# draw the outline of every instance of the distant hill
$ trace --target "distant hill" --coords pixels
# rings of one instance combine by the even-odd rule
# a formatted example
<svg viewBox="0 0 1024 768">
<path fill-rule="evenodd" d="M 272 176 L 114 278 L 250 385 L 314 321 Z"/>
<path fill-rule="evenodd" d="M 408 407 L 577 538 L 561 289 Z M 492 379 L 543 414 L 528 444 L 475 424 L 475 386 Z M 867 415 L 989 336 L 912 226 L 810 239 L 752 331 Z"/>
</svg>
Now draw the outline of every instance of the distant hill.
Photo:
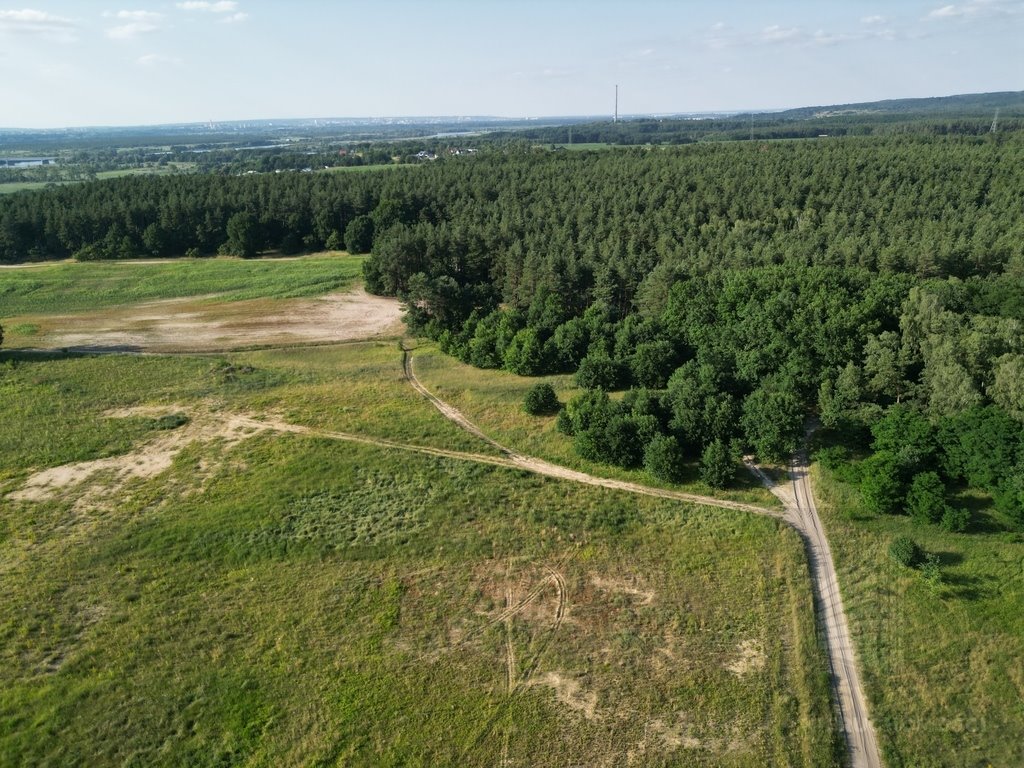
<svg viewBox="0 0 1024 768">
<path fill-rule="evenodd" d="M 795 120 L 844 116 L 869 115 L 892 115 L 949 117 L 953 115 L 962 116 L 975 116 L 994 113 L 997 108 L 1004 115 L 1024 116 L 1024 91 L 956 95 L 939 97 L 898 99 L 826 106 L 811 106 L 770 113 L 775 118 Z"/>
</svg>

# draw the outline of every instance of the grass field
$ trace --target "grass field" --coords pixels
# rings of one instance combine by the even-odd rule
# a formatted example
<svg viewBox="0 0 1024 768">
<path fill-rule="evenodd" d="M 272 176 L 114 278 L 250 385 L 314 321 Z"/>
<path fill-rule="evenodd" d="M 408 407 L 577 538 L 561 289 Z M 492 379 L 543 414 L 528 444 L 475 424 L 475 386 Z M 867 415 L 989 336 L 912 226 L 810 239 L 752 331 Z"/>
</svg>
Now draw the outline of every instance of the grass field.
<svg viewBox="0 0 1024 768">
<path fill-rule="evenodd" d="M 171 163 L 164 166 L 149 166 L 141 168 L 128 168 L 117 170 L 99 172 L 95 174 L 96 179 L 107 179 L 138 175 L 165 175 L 173 173 L 189 172 L 195 168 L 196 163 Z M 83 181 L 28 181 L 24 182 L 12 182 L 0 183 L 0 195 L 26 190 L 41 189 L 53 184 L 57 185 L 83 183 Z"/>
<path fill-rule="evenodd" d="M 200 259 L 142 263 L 136 262 L 56 263 L 17 269 L 0 269 L 0 319 L 21 315 L 76 312 L 147 301 L 218 294 L 219 302 L 263 298 L 289 298 L 318 295 L 351 287 L 360 275 L 363 258 L 338 253 L 279 260 Z"/>
<path fill-rule="evenodd" d="M 0 352 L 0 433 L 16 439 L 0 441 L 0 532 L 0 765 L 687 765 L 835 765 L 837 746 L 802 546 L 794 534 L 771 520 L 558 482 L 500 468 L 300 434 L 219 432 L 211 427 L 242 413 L 409 442 L 484 452 L 403 384 L 397 345 L 376 343 L 311 350 L 277 350 L 215 358 L 109 356 L 49 359 Z M 8 496 L 41 468 L 105 459 L 105 470 L 33 500 Z M 177 450 L 166 469 L 146 474 L 146 458 L 160 444 Z"/>
<path fill-rule="evenodd" d="M 426 386 L 442 399 L 455 405 L 489 435 L 501 443 L 524 453 L 585 472 L 667 488 L 681 487 L 662 483 L 646 472 L 629 470 L 588 461 L 578 456 L 572 445 L 572 440 L 557 431 L 555 417 L 536 417 L 524 413 L 523 402 L 527 391 L 540 380 L 551 383 L 563 404 L 580 392 L 570 376 L 520 377 L 505 371 L 477 369 L 442 353 L 432 345 L 423 345 L 413 353 L 416 374 Z M 724 492 L 711 489 L 699 480 L 696 459 L 688 468 L 683 484 L 689 492 L 776 507 L 780 506 L 778 500 L 746 472 L 738 471 L 735 487 Z"/>
<path fill-rule="evenodd" d="M 905 517 L 875 516 L 864 511 L 859 493 L 822 467 L 814 467 L 819 510 L 828 533 L 872 709 L 872 716 L 888 766 L 1024 766 L 1024 535 L 1008 531 L 1002 521 L 992 514 L 986 499 L 972 498 L 975 509 L 972 529 L 966 534 L 946 533 L 934 526 L 922 526 Z M 933 587 L 916 571 L 899 566 L 886 555 L 890 540 L 901 533 L 913 537 L 924 550 L 940 557 L 943 584 Z"/>
</svg>

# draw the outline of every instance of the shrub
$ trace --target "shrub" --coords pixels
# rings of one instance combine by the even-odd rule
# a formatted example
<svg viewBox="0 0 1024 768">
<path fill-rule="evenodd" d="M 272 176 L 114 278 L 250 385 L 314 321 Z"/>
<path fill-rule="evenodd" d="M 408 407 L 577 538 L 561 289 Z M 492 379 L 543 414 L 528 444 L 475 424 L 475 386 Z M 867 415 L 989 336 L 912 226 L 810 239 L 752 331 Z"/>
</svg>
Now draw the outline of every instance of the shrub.
<svg viewBox="0 0 1024 768">
<path fill-rule="evenodd" d="M 899 535 L 894 538 L 890 544 L 888 552 L 890 557 L 899 564 L 905 567 L 913 567 L 921 561 L 922 556 L 922 552 L 920 548 L 909 536 L 903 535 Z"/>
<path fill-rule="evenodd" d="M 597 389 L 607 391 L 618 389 L 622 384 L 624 377 L 623 366 L 618 362 L 604 355 L 588 355 L 580 364 L 576 374 L 576 381 L 579 386 L 586 389 Z"/>
<path fill-rule="evenodd" d="M 527 393 L 524 400 L 524 408 L 527 413 L 535 416 L 550 415 L 557 413 L 561 410 L 561 404 L 551 384 L 543 382 L 534 385 Z"/>
<path fill-rule="evenodd" d="M 936 589 L 942 584 L 943 578 L 938 556 L 932 553 L 925 555 L 920 565 L 921 576 L 932 589 Z"/>
<path fill-rule="evenodd" d="M 965 531 L 969 525 L 971 517 L 970 510 L 965 508 L 958 508 L 947 506 L 944 511 L 940 523 L 942 529 L 948 532 L 955 532 L 960 533 Z"/>
<path fill-rule="evenodd" d="M 702 480 L 712 488 L 721 489 L 727 487 L 735 476 L 735 464 L 728 448 L 723 441 L 717 439 L 708 444 L 702 454 L 700 465 L 700 475 Z"/>
<path fill-rule="evenodd" d="M 644 467 L 650 474 L 659 479 L 667 482 L 676 483 L 682 480 L 683 471 L 684 455 L 675 437 L 663 435 L 656 435 L 647 445 L 644 452 Z"/>
<path fill-rule="evenodd" d="M 943 517 L 946 511 L 945 492 L 945 486 L 937 473 L 930 471 L 917 474 L 913 479 L 906 500 L 908 510 L 911 516 L 917 520 L 924 522 L 938 523 Z"/>
</svg>

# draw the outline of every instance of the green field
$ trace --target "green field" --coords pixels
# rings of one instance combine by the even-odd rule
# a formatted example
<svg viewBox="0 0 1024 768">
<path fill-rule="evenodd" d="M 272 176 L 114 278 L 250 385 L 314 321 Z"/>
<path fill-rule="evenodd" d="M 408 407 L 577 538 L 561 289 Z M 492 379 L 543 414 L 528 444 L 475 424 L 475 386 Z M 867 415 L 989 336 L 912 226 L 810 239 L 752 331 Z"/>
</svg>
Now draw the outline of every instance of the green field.
<svg viewBox="0 0 1024 768">
<path fill-rule="evenodd" d="M 887 766 L 1024 766 L 1024 578 L 1023 535 L 1009 531 L 984 498 L 973 497 L 974 520 L 968 534 L 945 533 L 936 526 L 923 526 L 906 517 L 872 515 L 863 510 L 859 492 L 837 479 L 832 472 L 817 466 L 814 473 L 821 516 L 830 540 L 873 716 Z M 941 562 L 942 584 L 933 587 L 918 572 L 895 564 L 886 554 L 891 539 L 898 534 L 910 535 L 927 552 L 936 554 Z"/>
<path fill-rule="evenodd" d="M 392 342 L 240 354 L 219 358 L 105 356 L 49 359 L 0 352 L 0 433 L 16 438 L 0 442 L 0 565 L 5 593 L 0 612 L 0 765 L 694 765 L 835 765 L 837 744 L 801 542 L 772 520 L 570 484 L 496 467 L 304 434 L 229 427 L 235 415 L 481 453 L 487 448 L 450 424 L 403 382 L 398 346 Z M 107 458 L 98 474 L 34 498 L 11 497 L 41 468 Z M 173 449 L 167 468 L 146 473 L 154 454 Z"/>
<path fill-rule="evenodd" d="M 0 269 L 0 319 L 19 315 L 75 312 L 147 301 L 217 294 L 219 301 L 234 301 L 262 298 L 290 298 L 319 295 L 349 287 L 360 277 L 363 258 L 339 254 L 322 254 L 295 259 L 267 260 L 212 259 L 170 260 L 155 263 L 121 262 L 76 263 L 72 262 L 53 263 L 16 269 Z"/>
</svg>

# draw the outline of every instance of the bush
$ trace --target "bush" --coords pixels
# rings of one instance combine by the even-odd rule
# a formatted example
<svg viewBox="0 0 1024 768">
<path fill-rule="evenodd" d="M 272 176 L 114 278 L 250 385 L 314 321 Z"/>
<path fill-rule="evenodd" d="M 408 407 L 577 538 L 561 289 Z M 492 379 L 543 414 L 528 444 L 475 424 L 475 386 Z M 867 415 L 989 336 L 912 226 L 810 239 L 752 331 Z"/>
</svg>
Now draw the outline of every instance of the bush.
<svg viewBox="0 0 1024 768">
<path fill-rule="evenodd" d="M 735 463 L 729 450 L 723 441 L 717 439 L 708 444 L 702 454 L 700 465 L 700 478 L 710 487 L 720 489 L 727 487 L 735 477 Z"/>
<path fill-rule="evenodd" d="M 945 486 L 937 473 L 930 471 L 917 474 L 913 479 L 907 495 L 906 502 L 908 511 L 913 518 L 922 522 L 938 523 L 943 517 L 946 511 L 945 492 Z"/>
<path fill-rule="evenodd" d="M 551 384 L 544 382 L 534 385 L 527 393 L 524 400 L 524 409 L 528 414 L 538 416 L 555 414 L 561 410 L 561 404 Z"/>
<path fill-rule="evenodd" d="M 684 455 L 677 440 L 673 436 L 657 435 L 647 445 L 644 452 L 644 467 L 654 477 L 667 482 L 676 483 L 681 482 L 683 473 Z"/>
<path fill-rule="evenodd" d="M 576 382 L 582 388 L 609 391 L 617 389 L 621 386 L 624 379 L 624 369 L 620 363 L 602 355 L 588 355 L 580 364 L 576 374 Z"/>
<path fill-rule="evenodd" d="M 918 545 L 909 537 L 905 535 L 899 535 L 894 538 L 890 544 L 888 552 L 890 557 L 899 564 L 905 567 L 913 567 L 921 561 L 923 553 Z"/>
<path fill-rule="evenodd" d="M 971 516 L 970 510 L 963 508 L 956 508 L 947 506 L 944 511 L 940 523 L 942 529 L 948 532 L 963 533 L 968 527 L 970 522 Z"/>
</svg>

